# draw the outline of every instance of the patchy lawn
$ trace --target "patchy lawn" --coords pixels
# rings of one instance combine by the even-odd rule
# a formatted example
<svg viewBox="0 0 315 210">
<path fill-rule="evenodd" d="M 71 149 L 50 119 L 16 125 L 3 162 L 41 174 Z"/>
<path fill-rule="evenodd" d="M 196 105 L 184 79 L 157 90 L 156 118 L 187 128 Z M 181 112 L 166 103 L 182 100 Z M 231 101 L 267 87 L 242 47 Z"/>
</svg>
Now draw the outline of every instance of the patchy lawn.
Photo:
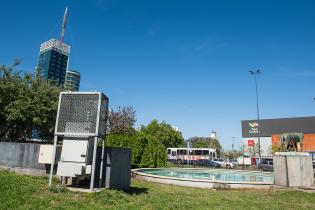
<svg viewBox="0 0 315 210">
<path fill-rule="evenodd" d="M 213 190 L 189 188 L 146 182 L 148 181 L 132 180 L 132 186 L 129 192 L 125 192 L 114 190 L 104 190 L 98 193 L 85 193 L 71 192 L 61 187 L 48 188 L 48 181 L 47 177 L 36 177 L 20 175 L 10 172 L 4 170 L 0 170 L 0 209 L 300 209 L 315 209 L 315 194 L 291 190 L 264 191 L 262 190 Z"/>
</svg>

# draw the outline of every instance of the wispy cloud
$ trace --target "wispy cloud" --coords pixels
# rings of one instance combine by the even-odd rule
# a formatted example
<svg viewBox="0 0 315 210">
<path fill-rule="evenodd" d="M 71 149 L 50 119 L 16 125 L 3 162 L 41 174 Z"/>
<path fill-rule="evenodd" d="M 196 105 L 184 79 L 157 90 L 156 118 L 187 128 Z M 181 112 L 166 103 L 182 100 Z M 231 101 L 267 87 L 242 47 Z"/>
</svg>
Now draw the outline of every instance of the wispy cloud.
<svg viewBox="0 0 315 210">
<path fill-rule="evenodd" d="M 206 48 L 211 44 L 211 40 L 209 38 L 200 43 L 195 46 L 194 49 L 196 51 L 200 51 Z"/>
</svg>

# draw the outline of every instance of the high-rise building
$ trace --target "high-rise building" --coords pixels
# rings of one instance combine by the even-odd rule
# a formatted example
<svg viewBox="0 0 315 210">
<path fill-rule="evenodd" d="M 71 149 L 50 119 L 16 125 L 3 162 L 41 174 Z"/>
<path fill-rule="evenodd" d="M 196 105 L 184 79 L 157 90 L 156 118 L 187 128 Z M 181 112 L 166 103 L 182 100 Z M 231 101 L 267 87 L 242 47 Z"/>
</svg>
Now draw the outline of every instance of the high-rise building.
<svg viewBox="0 0 315 210">
<path fill-rule="evenodd" d="M 65 87 L 73 91 L 79 91 L 80 87 L 80 77 L 81 77 L 79 72 L 74 70 L 69 70 L 66 72 Z"/>
<path fill-rule="evenodd" d="M 65 10 L 62 23 L 61 37 L 60 40 L 55 39 L 51 39 L 41 44 L 40 51 L 36 68 L 36 75 L 40 75 L 43 78 L 47 80 L 52 80 L 56 82 L 56 85 L 64 86 L 65 82 L 66 72 L 68 70 L 70 50 L 70 46 L 64 43 L 64 37 L 66 25 L 67 15 L 68 10 L 66 6 Z M 32 134 L 32 139 L 41 139 L 41 132 L 37 129 L 33 127 Z"/>
<path fill-rule="evenodd" d="M 38 59 L 37 70 L 44 79 L 54 80 L 57 84 L 61 86 L 64 85 L 65 81 L 66 72 L 68 68 L 70 50 L 70 46 L 66 44 L 61 41 L 55 39 L 51 39 L 41 44 L 39 57 Z"/>
</svg>

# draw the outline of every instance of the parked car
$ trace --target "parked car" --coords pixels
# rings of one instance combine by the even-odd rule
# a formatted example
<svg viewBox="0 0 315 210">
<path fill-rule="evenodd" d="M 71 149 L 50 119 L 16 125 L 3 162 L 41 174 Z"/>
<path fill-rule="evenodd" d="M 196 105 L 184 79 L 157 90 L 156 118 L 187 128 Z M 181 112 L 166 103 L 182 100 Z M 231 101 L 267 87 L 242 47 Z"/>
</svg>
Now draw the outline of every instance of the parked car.
<svg viewBox="0 0 315 210">
<path fill-rule="evenodd" d="M 216 168 L 220 168 L 221 166 L 221 165 L 211 160 L 207 159 L 203 159 L 199 160 L 194 161 L 193 165 L 194 163 L 194 165 L 203 166 Z"/>
<path fill-rule="evenodd" d="M 221 165 L 221 167 L 229 168 L 233 168 L 234 166 L 234 164 L 228 161 L 224 160 L 220 158 L 216 158 L 212 159 L 212 161 Z"/>
<path fill-rule="evenodd" d="M 262 159 L 262 161 L 258 168 L 262 170 L 263 171 L 273 171 L 273 159 Z"/>
<path fill-rule="evenodd" d="M 238 164 L 238 160 L 237 159 L 233 159 L 228 162 L 230 162 L 235 166 L 239 165 Z"/>
</svg>

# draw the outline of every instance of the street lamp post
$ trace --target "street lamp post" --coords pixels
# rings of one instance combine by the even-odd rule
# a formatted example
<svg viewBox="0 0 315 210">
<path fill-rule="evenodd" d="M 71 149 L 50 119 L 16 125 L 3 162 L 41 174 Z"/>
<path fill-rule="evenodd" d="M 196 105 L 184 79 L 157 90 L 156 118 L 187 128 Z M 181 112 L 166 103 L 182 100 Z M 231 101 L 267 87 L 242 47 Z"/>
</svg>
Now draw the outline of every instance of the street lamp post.
<svg viewBox="0 0 315 210">
<path fill-rule="evenodd" d="M 256 101 L 257 115 L 258 131 L 257 135 L 258 139 L 258 146 L 259 162 L 259 167 L 261 164 L 261 155 L 260 134 L 260 120 L 259 105 L 258 88 L 257 79 L 257 75 L 261 74 L 261 70 L 257 69 L 259 70 L 253 71 L 249 71 L 251 75 L 253 75 L 255 79 L 256 93 Z"/>
<path fill-rule="evenodd" d="M 233 135 L 232 140 L 233 138 L 232 147 L 232 152 L 234 152 L 234 141 L 235 137 Z"/>
</svg>

